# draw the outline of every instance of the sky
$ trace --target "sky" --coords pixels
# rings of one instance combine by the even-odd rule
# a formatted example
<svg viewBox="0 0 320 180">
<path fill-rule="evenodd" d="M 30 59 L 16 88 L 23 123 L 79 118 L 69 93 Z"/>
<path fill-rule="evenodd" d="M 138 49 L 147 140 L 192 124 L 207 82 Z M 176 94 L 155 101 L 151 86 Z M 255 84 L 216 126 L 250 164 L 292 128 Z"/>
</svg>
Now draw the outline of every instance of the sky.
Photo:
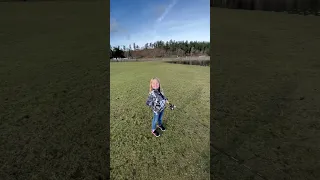
<svg viewBox="0 0 320 180">
<path fill-rule="evenodd" d="M 134 43 L 142 48 L 147 43 L 152 43 L 159 40 L 166 41 L 173 40 L 180 41 L 184 40 L 193 41 L 210 41 L 210 0 L 110 0 L 110 40 L 111 46 L 121 46 L 125 45 L 126 47 Z"/>
</svg>

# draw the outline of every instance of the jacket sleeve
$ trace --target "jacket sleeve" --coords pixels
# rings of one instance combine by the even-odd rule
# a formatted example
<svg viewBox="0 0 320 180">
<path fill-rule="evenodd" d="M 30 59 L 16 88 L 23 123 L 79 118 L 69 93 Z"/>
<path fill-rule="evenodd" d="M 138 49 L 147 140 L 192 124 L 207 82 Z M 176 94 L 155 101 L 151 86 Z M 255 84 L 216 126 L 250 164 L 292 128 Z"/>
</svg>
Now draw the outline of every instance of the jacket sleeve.
<svg viewBox="0 0 320 180">
<path fill-rule="evenodd" d="M 165 96 L 165 95 L 163 91 L 161 93 L 166 101 L 167 100 L 169 99 Z"/>
<path fill-rule="evenodd" d="M 153 98 L 152 94 L 149 94 L 148 98 L 146 102 L 146 105 L 150 107 L 152 107 L 154 102 L 153 103 Z"/>
</svg>

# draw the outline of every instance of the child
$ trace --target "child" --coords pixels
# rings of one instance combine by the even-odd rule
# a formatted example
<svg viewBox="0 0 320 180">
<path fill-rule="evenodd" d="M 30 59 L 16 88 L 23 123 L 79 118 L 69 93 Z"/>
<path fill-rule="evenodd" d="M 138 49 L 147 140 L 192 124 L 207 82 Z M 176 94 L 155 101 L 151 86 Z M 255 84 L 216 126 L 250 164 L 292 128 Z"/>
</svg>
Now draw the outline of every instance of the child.
<svg viewBox="0 0 320 180">
<path fill-rule="evenodd" d="M 158 137 L 161 135 L 156 131 L 156 124 L 158 121 L 158 127 L 163 131 L 165 131 L 165 128 L 162 123 L 162 119 L 166 103 L 169 103 L 167 98 L 165 97 L 163 92 L 161 90 L 160 84 L 160 80 L 157 78 L 152 78 L 150 81 L 150 85 L 149 94 L 148 98 L 146 102 L 147 105 L 152 108 L 153 112 L 152 129 L 152 134 Z"/>
</svg>

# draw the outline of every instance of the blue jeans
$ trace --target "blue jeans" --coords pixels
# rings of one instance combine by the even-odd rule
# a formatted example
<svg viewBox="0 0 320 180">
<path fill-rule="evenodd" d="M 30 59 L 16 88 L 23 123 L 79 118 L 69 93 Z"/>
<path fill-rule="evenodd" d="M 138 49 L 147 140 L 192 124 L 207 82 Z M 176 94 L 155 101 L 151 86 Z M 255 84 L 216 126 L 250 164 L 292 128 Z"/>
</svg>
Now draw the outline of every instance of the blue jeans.
<svg viewBox="0 0 320 180">
<path fill-rule="evenodd" d="M 152 126 L 152 131 L 156 130 L 156 123 L 158 122 L 159 127 L 161 124 L 162 126 L 162 119 L 164 112 L 164 110 L 160 112 L 159 111 L 158 115 L 154 113 L 153 115 Z"/>
</svg>

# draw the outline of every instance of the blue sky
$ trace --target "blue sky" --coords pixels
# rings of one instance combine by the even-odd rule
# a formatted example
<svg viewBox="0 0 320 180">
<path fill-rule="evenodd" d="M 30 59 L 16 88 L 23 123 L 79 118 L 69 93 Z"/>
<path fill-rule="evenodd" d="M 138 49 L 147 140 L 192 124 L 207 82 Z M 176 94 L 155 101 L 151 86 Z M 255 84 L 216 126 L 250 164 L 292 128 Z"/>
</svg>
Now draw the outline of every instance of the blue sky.
<svg viewBox="0 0 320 180">
<path fill-rule="evenodd" d="M 210 41 L 210 0 L 110 0 L 110 42 L 112 46 L 120 46 L 124 45 L 128 47 L 129 44 L 135 43 L 141 47 L 148 43 L 160 40 L 166 41 L 171 39 L 178 41 L 182 40 L 195 41 Z"/>
</svg>

